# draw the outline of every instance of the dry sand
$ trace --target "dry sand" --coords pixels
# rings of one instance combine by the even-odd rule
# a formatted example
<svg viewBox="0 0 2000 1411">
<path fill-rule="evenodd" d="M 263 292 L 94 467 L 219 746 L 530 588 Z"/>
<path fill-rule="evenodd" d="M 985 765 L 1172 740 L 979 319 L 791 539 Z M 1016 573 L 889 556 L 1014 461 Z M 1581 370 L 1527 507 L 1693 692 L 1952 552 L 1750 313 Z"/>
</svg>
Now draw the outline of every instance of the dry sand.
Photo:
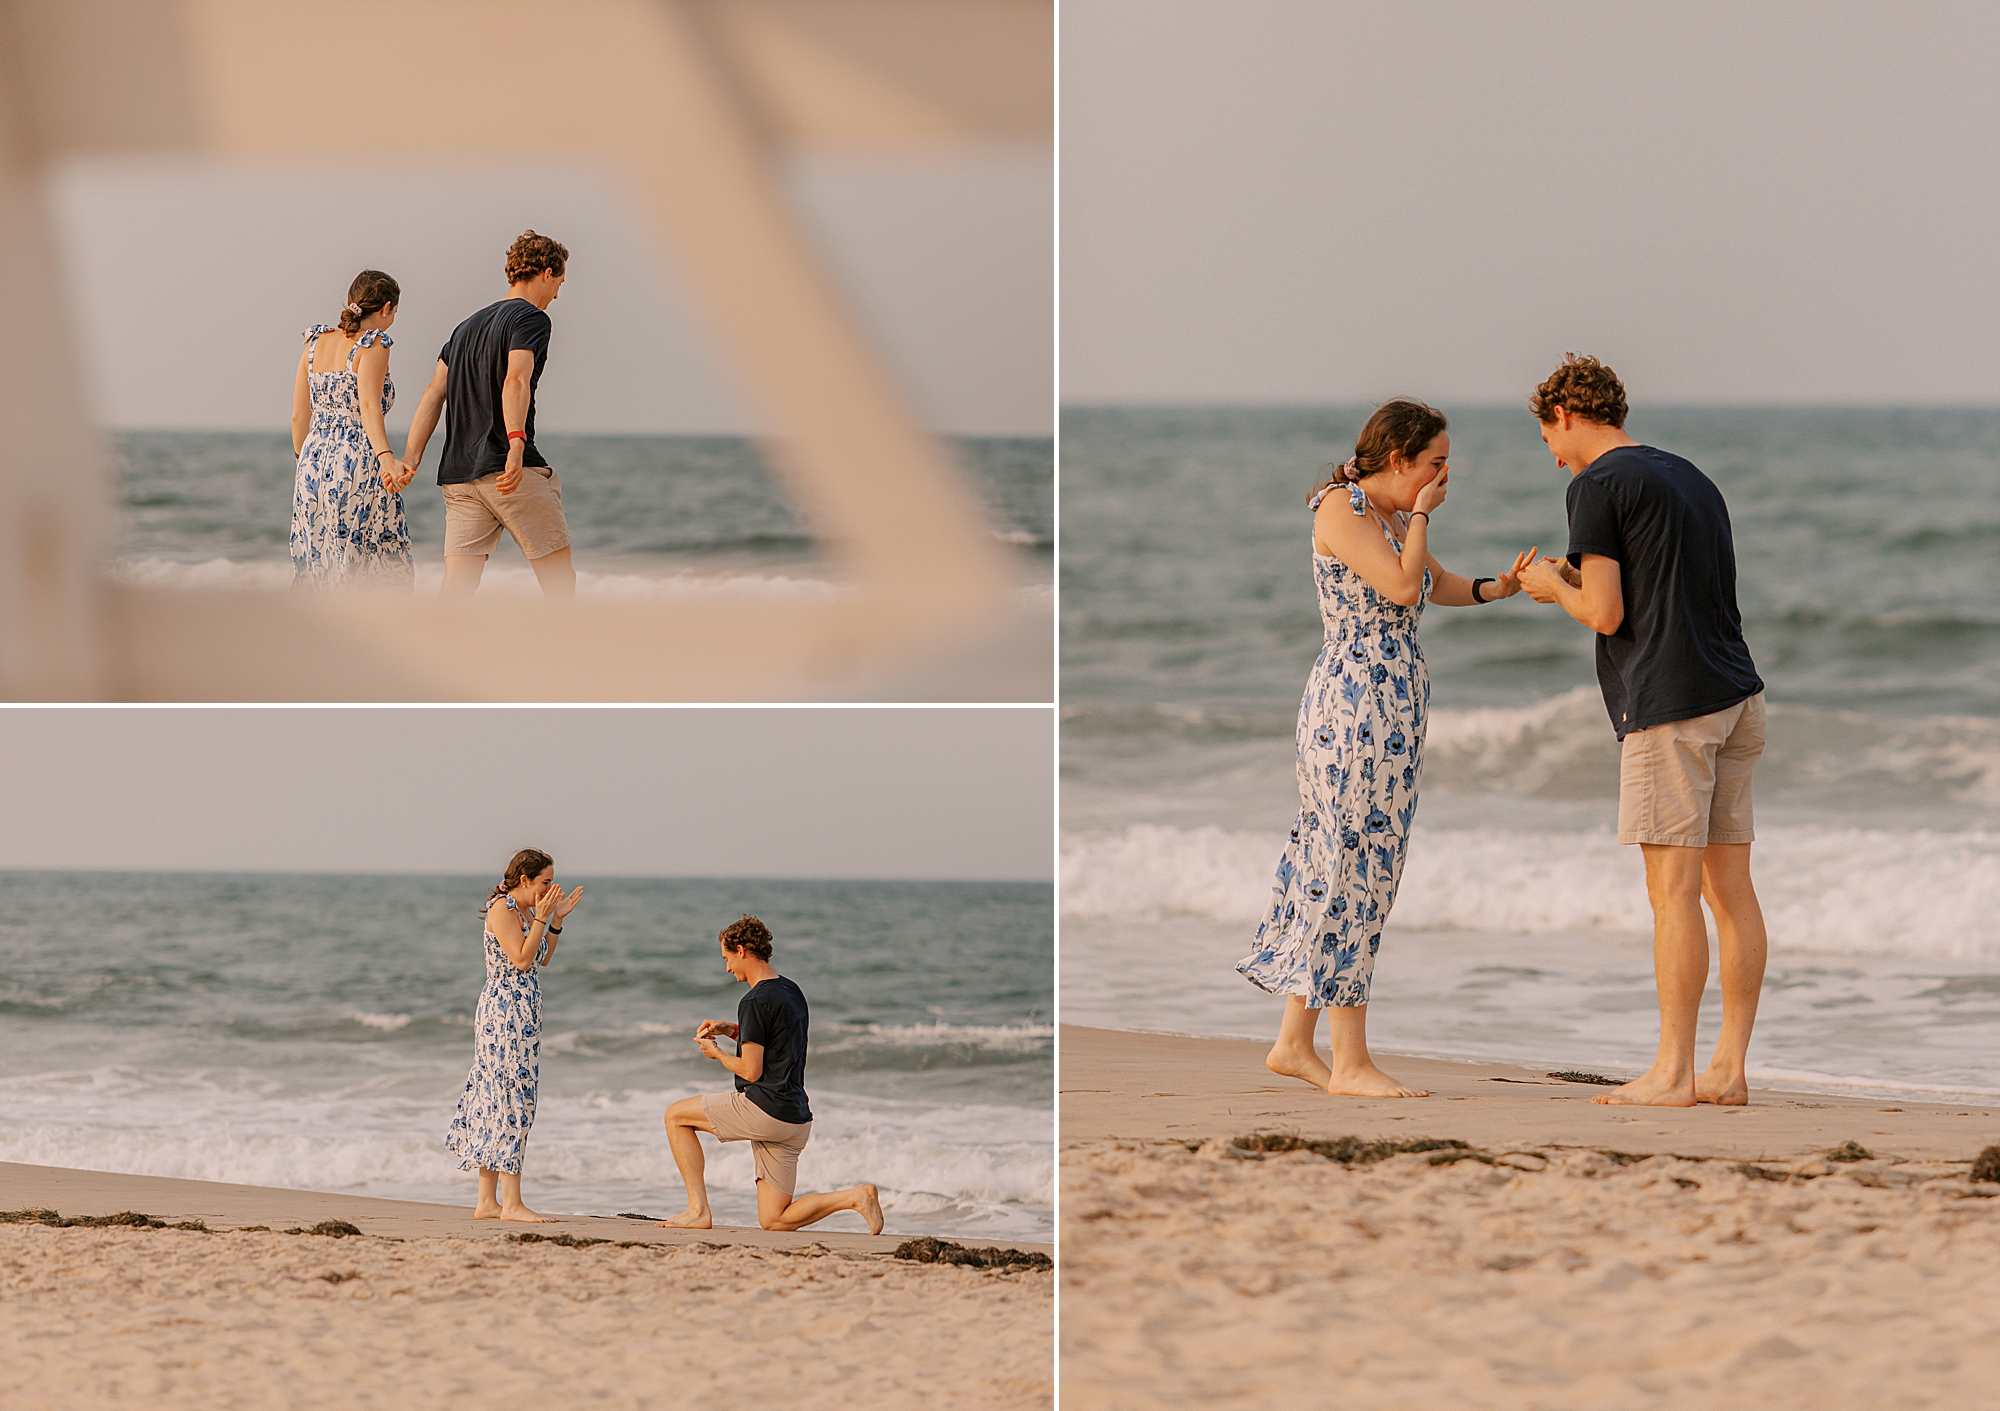
<svg viewBox="0 0 2000 1411">
<path fill-rule="evenodd" d="M 1298 1404 L 1367 1408 L 1884 1408 L 1994 1405 L 2000 1380 L 2000 1198 L 2000 1184 L 1970 1182 L 1971 1159 L 2000 1136 L 1992 1110 L 1754 1092 L 1750 1108 L 1636 1112 L 1591 1105 L 1592 1089 L 1510 1067 L 1385 1058 L 1389 1071 L 1433 1087 L 1437 1097 L 1401 1102 L 1337 1099 L 1262 1071 L 1263 1044 L 1062 1030 L 1063 1397 L 1070 1408 Z M 1258 1157 L 1232 1147 L 1233 1137 L 1284 1130 L 1309 1138 L 1457 1139 L 1485 1159 L 1435 1151 L 1347 1165 L 1310 1151 Z M 1830 1162 L 1826 1152 L 1853 1140 L 1869 1157 Z"/>
<path fill-rule="evenodd" d="M 201 1219 L 210 1231 L 0 1224 L 0 1345 L 8 1409 L 458 1406 L 659 1408 L 751 1400 L 792 1407 L 1047 1406 L 1053 1390 L 1053 1275 L 1046 1270 L 990 1271 L 896 1259 L 890 1235 L 728 1230 L 686 1233 L 613 1218 L 526 1227 L 472 1221 L 462 1208 L 0 1164 L 0 1209 L 54 1208 L 69 1216 L 136 1210 L 174 1221 Z M 368 1233 L 342 1238 L 280 1231 L 341 1219 Z M 612 1241 L 583 1248 L 514 1241 L 522 1233 Z"/>
</svg>

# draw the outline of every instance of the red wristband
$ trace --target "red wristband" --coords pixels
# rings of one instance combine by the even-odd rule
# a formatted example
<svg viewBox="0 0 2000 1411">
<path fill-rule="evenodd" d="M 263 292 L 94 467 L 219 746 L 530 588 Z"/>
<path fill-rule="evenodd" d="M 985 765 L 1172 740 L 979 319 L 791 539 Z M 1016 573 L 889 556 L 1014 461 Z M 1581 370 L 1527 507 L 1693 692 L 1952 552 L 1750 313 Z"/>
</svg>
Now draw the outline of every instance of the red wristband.
<svg viewBox="0 0 2000 1411">
<path fill-rule="evenodd" d="M 520 439 L 525 441 L 527 438 L 525 431 L 511 431 L 507 433 L 507 438 L 510 442 L 515 439 Z"/>
</svg>

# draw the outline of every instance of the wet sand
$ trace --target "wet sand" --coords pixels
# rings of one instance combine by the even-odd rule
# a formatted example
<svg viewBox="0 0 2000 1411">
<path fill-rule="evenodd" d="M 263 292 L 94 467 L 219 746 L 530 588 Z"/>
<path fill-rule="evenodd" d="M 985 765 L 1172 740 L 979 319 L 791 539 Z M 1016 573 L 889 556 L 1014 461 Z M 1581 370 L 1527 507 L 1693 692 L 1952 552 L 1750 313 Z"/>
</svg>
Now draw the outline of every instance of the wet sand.
<svg viewBox="0 0 2000 1411">
<path fill-rule="evenodd" d="M 8 1362 L 8 1408 L 224 1408 L 452 1405 L 659 1407 L 740 1400 L 752 1374 L 763 1398 L 798 1407 L 1047 1406 L 1053 1393 L 1053 1276 L 1048 1270 L 984 1270 L 895 1258 L 902 1237 L 833 1228 L 784 1234 L 752 1230 L 677 1231 L 614 1216 L 531 1226 L 472 1220 L 467 1208 L 0 1163 L 0 1210 L 53 1209 L 68 1217 L 138 1211 L 174 1224 L 201 1221 L 207 1230 L 0 1223 L 0 1353 Z M 345 1222 L 364 1233 L 343 1237 L 302 1232 L 324 1222 Z M 577 1248 L 546 1242 L 561 1237 L 606 1242 Z"/>
<path fill-rule="evenodd" d="M 1352 1407 L 1906 1407 L 1985 1405 L 2000 1371 L 2000 1183 L 1969 1180 L 1972 1159 L 2000 1138 L 2000 1116 L 1990 1109 L 1761 1092 L 1744 1109 L 1620 1109 L 1591 1104 L 1596 1088 L 1512 1067 L 1383 1057 L 1383 1067 L 1436 1093 L 1423 1101 L 1334 1098 L 1262 1069 L 1265 1043 L 1062 1029 L 1063 1392 L 1071 1407 L 1300 1404 Z M 1233 1139 L 1256 1132 L 1383 1142 L 1454 1141 L 1467 1144 L 1345 1162 L 1312 1151 L 1247 1152 Z"/>
</svg>

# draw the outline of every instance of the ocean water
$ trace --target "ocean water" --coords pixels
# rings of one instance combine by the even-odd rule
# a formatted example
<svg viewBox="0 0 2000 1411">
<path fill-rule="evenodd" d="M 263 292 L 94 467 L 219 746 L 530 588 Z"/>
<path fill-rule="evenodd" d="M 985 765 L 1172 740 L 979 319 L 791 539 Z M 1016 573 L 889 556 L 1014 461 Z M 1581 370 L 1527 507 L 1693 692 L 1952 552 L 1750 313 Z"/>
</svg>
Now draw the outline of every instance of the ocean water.
<svg viewBox="0 0 2000 1411">
<path fill-rule="evenodd" d="M 0 1160 L 466 1204 L 477 1182 L 441 1144 L 470 1066 L 472 1015 L 483 979 L 479 878 L 0 872 Z M 1052 893 L 1047 884 L 583 879 L 585 894 L 544 977 L 540 1103 L 526 1161 L 524 1194 L 543 1213 L 677 1213 L 685 1199 L 663 1134 L 662 1112 L 674 1099 L 728 1088 L 731 1078 L 692 1044 L 701 1018 L 733 1019 L 742 990 L 722 969 L 714 933 L 744 910 L 762 916 L 777 937 L 776 965 L 806 992 L 814 1015 L 807 1077 L 816 1127 L 801 1164 L 802 1190 L 877 1183 L 891 1232 L 1047 1240 L 1052 1232 Z M 707 1174 L 719 1222 L 755 1225 L 754 1179 L 747 1145 L 712 1148 Z"/>
<path fill-rule="evenodd" d="M 670 594 L 696 582 L 728 581 L 732 588 L 798 593 L 829 591 L 825 565 L 752 441 L 736 437 L 551 435 L 539 443 L 560 474 L 582 594 Z M 291 582 L 288 541 L 295 464 L 287 432 L 125 432 L 110 437 L 123 516 L 116 568 L 126 580 L 153 585 L 286 586 Z M 1010 547 L 1024 585 L 1047 583 L 1053 570 L 1053 440 L 1046 438 L 960 438 L 946 444 L 983 504 L 995 538 Z M 403 494 L 422 586 L 442 581 L 444 510 L 434 471 L 440 442 L 434 441 L 427 466 Z M 532 587 L 532 573 L 506 538 L 487 569 L 496 586 Z"/>
<path fill-rule="evenodd" d="M 1746 638 L 1768 688 L 1770 744 L 1756 775 L 1756 877 L 1773 947 L 1752 1061 L 1753 1080 L 1815 1090 L 2000 1099 L 2000 410 L 1674 408 L 1634 412 L 1629 431 L 1692 459 L 1720 485 L 1732 510 Z M 1292 737 L 1300 690 L 1320 643 L 1304 500 L 1326 462 L 1346 457 L 1367 407 L 1309 409 L 1069 409 L 1063 414 L 1062 811 L 1063 1014 L 1066 1021 L 1196 1033 L 1271 1034 L 1280 1004 L 1236 977 L 1297 802 Z M 1647 911 L 1637 850 L 1614 843 L 1617 748 L 1595 684 L 1591 633 L 1523 596 L 1485 608 L 1426 608 L 1421 629 L 1435 707 L 1410 861 L 1377 967 L 1370 1040 L 1387 1050 L 1633 1073 L 1649 1062 L 1657 1033 Z M 1565 482 L 1526 410 L 1452 407 L 1453 480 L 1431 540 L 1446 567 L 1490 575 L 1529 545 L 1562 552 Z M 1703 1043 L 1716 1031 L 1713 970 Z"/>
</svg>

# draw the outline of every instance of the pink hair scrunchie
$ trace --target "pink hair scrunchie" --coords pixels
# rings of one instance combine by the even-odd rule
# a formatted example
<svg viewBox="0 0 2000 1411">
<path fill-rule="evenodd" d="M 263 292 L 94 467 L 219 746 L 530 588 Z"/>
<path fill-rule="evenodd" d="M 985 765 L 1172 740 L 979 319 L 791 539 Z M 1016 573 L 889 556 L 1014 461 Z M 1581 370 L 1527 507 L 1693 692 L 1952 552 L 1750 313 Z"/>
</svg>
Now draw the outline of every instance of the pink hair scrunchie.
<svg viewBox="0 0 2000 1411">
<path fill-rule="evenodd" d="M 358 302 L 350 302 L 346 307 L 346 312 L 358 315 L 362 313 L 362 309 Z"/>
<path fill-rule="evenodd" d="M 1336 468 L 1334 477 L 1337 482 L 1353 484 L 1360 478 L 1356 475 L 1358 456 L 1353 456 Z"/>
</svg>

